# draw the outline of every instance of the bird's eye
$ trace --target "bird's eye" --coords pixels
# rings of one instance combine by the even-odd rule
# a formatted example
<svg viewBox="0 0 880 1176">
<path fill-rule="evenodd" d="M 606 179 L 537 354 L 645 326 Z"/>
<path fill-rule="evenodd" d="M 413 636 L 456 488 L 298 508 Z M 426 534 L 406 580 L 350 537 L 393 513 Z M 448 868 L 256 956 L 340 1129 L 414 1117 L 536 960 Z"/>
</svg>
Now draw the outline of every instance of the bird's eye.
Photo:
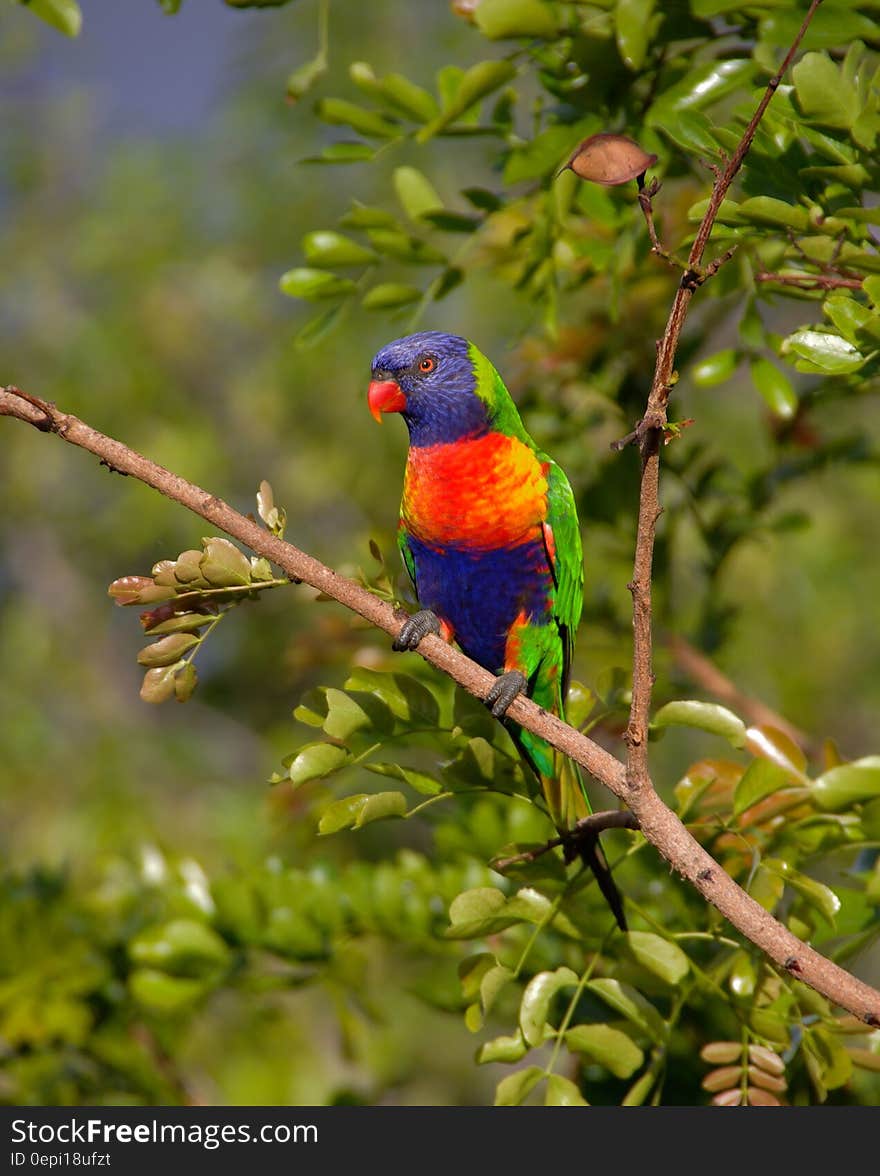
<svg viewBox="0 0 880 1176">
<path fill-rule="evenodd" d="M 418 367 L 420 372 L 428 374 L 436 368 L 436 360 L 430 356 L 424 356 L 419 360 Z"/>
</svg>

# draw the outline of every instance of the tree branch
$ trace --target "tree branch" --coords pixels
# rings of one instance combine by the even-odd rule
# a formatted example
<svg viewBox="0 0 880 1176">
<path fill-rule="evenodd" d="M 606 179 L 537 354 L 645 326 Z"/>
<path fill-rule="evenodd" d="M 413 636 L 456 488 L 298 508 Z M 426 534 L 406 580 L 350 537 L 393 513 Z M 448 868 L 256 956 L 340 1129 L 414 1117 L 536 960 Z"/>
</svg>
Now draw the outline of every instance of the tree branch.
<svg viewBox="0 0 880 1176">
<path fill-rule="evenodd" d="M 582 766 L 631 807 L 644 834 L 673 867 L 749 939 L 781 967 L 869 1025 L 880 1026 L 880 994 L 800 941 L 740 888 L 688 832 L 677 816 L 662 803 L 647 778 L 636 792 L 630 789 L 625 766 L 598 744 L 520 695 L 507 711 L 510 718 L 545 739 Z M 272 561 L 288 575 L 323 592 L 392 636 L 397 636 L 405 616 L 364 589 L 232 509 L 227 503 L 46 402 L 8 386 L 0 391 L 0 416 L 11 416 L 86 450 L 116 472 L 135 477 Z M 496 678 L 438 637 L 428 636 L 420 643 L 419 654 L 478 698 L 484 699 Z"/>
<path fill-rule="evenodd" d="M 848 289 L 859 290 L 863 288 L 863 279 L 855 277 L 849 277 L 833 273 L 813 275 L 798 273 L 770 273 L 762 271 L 753 275 L 756 282 L 769 283 L 806 289 L 830 290 L 835 289 Z"/>
<path fill-rule="evenodd" d="M 676 379 L 674 364 L 680 338 L 693 293 L 732 255 L 728 251 L 705 268 L 703 258 L 721 204 L 745 158 L 764 113 L 794 57 L 813 16 L 823 0 L 812 0 L 799 30 L 777 73 L 772 77 L 732 156 L 716 179 L 704 217 L 699 226 L 671 308 L 664 334 L 657 344 L 657 359 L 645 414 L 631 437 L 639 442 L 641 455 L 641 477 L 633 578 L 629 586 L 633 599 L 633 689 L 629 720 L 625 736 L 627 747 L 627 780 L 631 795 L 648 787 L 647 741 L 653 683 L 651 590 L 653 553 L 657 521 L 662 511 L 659 501 L 660 438 L 667 423 L 667 404 Z M 644 200 L 639 200 L 644 214 L 648 217 Z"/>
</svg>

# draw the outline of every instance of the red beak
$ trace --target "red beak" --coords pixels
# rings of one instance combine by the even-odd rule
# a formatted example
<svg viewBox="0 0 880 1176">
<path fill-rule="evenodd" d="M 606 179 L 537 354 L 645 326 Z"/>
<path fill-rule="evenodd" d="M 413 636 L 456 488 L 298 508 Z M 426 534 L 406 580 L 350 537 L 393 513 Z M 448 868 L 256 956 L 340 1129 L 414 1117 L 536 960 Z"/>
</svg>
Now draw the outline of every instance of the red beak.
<svg viewBox="0 0 880 1176">
<path fill-rule="evenodd" d="M 397 382 L 393 380 L 374 380 L 369 384 L 368 397 L 369 410 L 377 422 L 381 424 L 381 413 L 399 412 L 405 409 L 407 403 L 405 395 Z"/>
</svg>

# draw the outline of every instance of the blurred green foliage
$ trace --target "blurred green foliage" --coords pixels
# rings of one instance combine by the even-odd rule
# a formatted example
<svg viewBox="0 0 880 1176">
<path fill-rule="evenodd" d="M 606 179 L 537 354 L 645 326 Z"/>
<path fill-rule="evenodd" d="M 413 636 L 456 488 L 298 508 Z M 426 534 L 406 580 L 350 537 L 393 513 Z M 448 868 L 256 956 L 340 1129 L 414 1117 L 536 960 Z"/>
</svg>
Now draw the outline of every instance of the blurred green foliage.
<svg viewBox="0 0 880 1176">
<path fill-rule="evenodd" d="M 479 705 L 340 611 L 298 588 L 255 590 L 268 574 L 156 495 L 11 422 L 4 426 L 0 639 L 4 866 L 0 904 L 0 1098 L 12 1103 L 630 1102 L 877 1102 L 880 1041 L 745 944 L 632 833 L 605 836 L 634 930 L 618 934 L 588 878 L 552 855 L 511 867 L 498 860 L 551 835 L 503 731 Z M 80 11 L 72 0 L 30 0 L 2 50 L 14 116 L 3 121 L 2 378 L 48 398 L 245 510 L 268 477 L 294 543 L 392 597 L 404 592 L 391 554 L 405 439 L 393 425 L 376 433 L 363 400 L 371 353 L 416 323 L 468 333 L 503 371 L 534 436 L 566 467 L 578 496 L 587 558 L 587 603 L 577 651 L 572 719 L 616 749 L 626 716 L 637 457 L 608 450 L 641 414 L 678 271 L 652 255 L 632 187 L 608 190 L 557 172 L 579 140 L 602 129 L 629 133 L 658 158 L 655 212 L 665 249 L 682 258 L 709 194 L 711 172 L 733 148 L 802 16 L 773 4 L 487 0 L 419 11 L 397 4 L 239 4 L 242 37 L 212 122 L 178 138 L 115 138 L 102 129 L 101 92 L 45 85 L 35 15 L 75 35 Z M 698 294 L 679 354 L 678 434 L 667 447 L 654 596 L 660 646 L 652 766 L 659 788 L 725 868 L 800 935 L 876 984 L 880 775 L 877 751 L 880 566 L 876 558 L 880 264 L 876 244 L 879 25 L 872 5 L 825 1 L 758 134 L 743 174 L 724 204 L 711 248 L 738 252 Z M 152 569 L 172 599 L 194 584 L 213 613 L 163 613 L 141 659 L 160 698 L 192 694 L 191 657 L 202 681 L 186 707 L 149 708 L 140 700 L 132 615 L 112 608 L 103 586 Z M 798 739 L 719 706 L 670 637 L 685 638 L 737 684 L 808 733 Z M 259 597 L 201 642 L 225 589 Z M 280 527 L 263 490 L 260 517 Z"/>
</svg>

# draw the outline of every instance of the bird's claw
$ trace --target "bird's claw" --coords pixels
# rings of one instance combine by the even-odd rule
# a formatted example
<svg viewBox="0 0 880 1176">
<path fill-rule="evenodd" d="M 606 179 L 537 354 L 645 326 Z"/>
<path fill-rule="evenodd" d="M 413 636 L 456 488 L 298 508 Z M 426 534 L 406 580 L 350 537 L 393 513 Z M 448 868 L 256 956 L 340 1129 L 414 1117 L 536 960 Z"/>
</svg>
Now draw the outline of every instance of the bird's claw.
<svg viewBox="0 0 880 1176">
<path fill-rule="evenodd" d="M 528 683 L 524 674 L 518 670 L 510 670 L 498 676 L 487 694 L 485 701 L 495 718 L 503 718 L 511 704 L 518 695 L 526 691 Z"/>
<path fill-rule="evenodd" d="M 441 621 L 431 610 L 420 610 L 408 618 L 402 626 L 399 635 L 393 640 L 392 649 L 399 652 L 415 650 L 422 640 L 429 634 L 440 635 L 442 631 Z"/>
</svg>

